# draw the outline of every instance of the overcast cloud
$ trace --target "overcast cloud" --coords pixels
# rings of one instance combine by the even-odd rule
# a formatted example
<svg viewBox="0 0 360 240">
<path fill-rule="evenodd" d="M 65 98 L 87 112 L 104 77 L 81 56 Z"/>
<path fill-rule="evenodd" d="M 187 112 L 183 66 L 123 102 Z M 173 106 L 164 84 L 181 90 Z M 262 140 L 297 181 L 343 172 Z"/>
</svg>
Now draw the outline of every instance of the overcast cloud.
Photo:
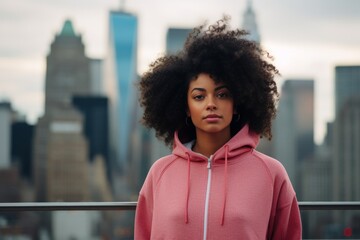
<svg viewBox="0 0 360 240">
<path fill-rule="evenodd" d="M 316 80 L 316 115 L 317 140 L 320 140 L 324 132 L 324 123 L 333 118 L 332 96 L 333 92 L 333 69 L 336 64 L 360 64 L 360 0 L 303 0 L 299 1 L 279 0 L 252 0 L 263 44 L 275 58 L 275 63 L 282 73 L 282 80 L 289 78 L 308 78 Z M 55 34 L 59 32 L 65 19 L 70 18 L 73 22 L 75 31 L 81 33 L 88 57 L 100 58 L 104 56 L 107 38 L 108 12 L 119 8 L 121 1 L 111 0 L 0 0 L 0 98 L 7 98 L 11 101 L 15 109 L 27 115 L 32 122 L 36 122 L 37 117 L 43 113 L 43 95 L 45 68 L 45 58 Z M 127 10 L 136 14 L 139 19 L 139 73 L 143 72 L 152 60 L 164 51 L 166 30 L 168 26 L 192 27 L 200 24 L 207 20 L 211 23 L 219 19 L 225 13 L 232 17 L 231 24 L 235 27 L 240 27 L 247 0 L 128 0 L 125 4 Z"/>
</svg>

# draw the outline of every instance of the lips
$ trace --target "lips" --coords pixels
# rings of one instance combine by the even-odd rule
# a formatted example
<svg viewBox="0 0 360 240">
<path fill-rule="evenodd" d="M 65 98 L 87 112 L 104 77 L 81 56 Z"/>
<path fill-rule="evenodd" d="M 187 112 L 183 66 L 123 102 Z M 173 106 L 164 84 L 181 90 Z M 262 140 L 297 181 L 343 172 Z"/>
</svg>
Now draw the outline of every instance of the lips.
<svg viewBox="0 0 360 240">
<path fill-rule="evenodd" d="M 206 122 L 211 123 L 217 123 L 221 118 L 222 117 L 216 114 L 209 114 L 211 115 L 207 115 L 204 119 Z"/>
<path fill-rule="evenodd" d="M 216 114 L 211 114 L 207 115 L 204 119 L 211 119 L 220 118 L 222 117 Z"/>
</svg>

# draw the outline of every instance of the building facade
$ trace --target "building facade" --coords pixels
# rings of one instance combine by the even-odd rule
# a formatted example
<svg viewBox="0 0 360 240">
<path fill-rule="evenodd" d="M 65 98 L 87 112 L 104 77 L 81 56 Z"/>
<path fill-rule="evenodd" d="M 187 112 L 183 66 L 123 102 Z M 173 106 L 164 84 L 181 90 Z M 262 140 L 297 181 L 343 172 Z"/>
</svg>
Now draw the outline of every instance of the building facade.
<svg viewBox="0 0 360 240">
<path fill-rule="evenodd" d="M 9 102 L 0 102 L 0 133 L 1 131 L 0 138 L 0 169 L 5 169 L 10 168 L 11 164 L 10 150 L 11 148 L 11 131 L 10 133 L 11 127 L 11 106 Z"/>
<path fill-rule="evenodd" d="M 32 178 L 33 160 L 32 158 L 33 154 L 33 139 L 34 125 L 30 124 L 25 121 L 14 121 L 11 126 L 11 161 L 19 165 L 21 176 L 32 182 Z"/>
<path fill-rule="evenodd" d="M 314 150 L 314 80 L 286 80 L 282 87 L 276 120 L 274 122 L 273 135 L 274 148 L 273 153 L 275 158 L 282 162 L 287 171 L 290 178 L 299 196 L 301 196 L 301 182 L 299 178 L 300 175 L 301 163 L 307 159 L 313 158 Z"/>
<path fill-rule="evenodd" d="M 108 125 L 109 121 L 108 116 L 108 98 L 104 96 L 94 96 L 90 95 L 86 96 L 79 96 L 75 95 L 72 99 L 72 103 L 75 108 L 79 110 L 84 118 L 84 124 L 83 133 L 86 137 L 88 142 L 88 157 L 91 163 L 96 157 L 100 156 L 104 159 L 107 176 L 110 180 L 110 170 L 111 166 L 109 160 L 109 130 Z"/>
<path fill-rule="evenodd" d="M 110 110 L 109 108 L 110 120 L 110 156 L 118 165 L 120 171 L 124 171 L 129 161 L 130 147 L 129 141 L 131 132 L 131 126 L 133 119 L 131 113 L 137 103 L 135 87 L 135 82 L 137 79 L 137 41 L 138 21 L 136 16 L 122 11 L 111 11 L 109 15 L 109 25 L 108 48 L 104 63 L 104 72 L 105 90 L 109 98 Z"/>
<path fill-rule="evenodd" d="M 247 6 L 245 11 L 243 17 L 242 29 L 247 30 L 249 34 L 247 37 L 248 39 L 256 42 L 259 44 L 260 44 L 261 40 L 260 36 L 256 19 L 256 15 L 253 9 L 253 5 L 251 0 L 248 0 L 247 2 Z"/>
<path fill-rule="evenodd" d="M 34 176 L 36 192 L 36 200 L 41 201 L 82 201 L 88 199 L 88 159 L 87 155 L 88 149 L 87 142 L 82 132 L 83 126 L 83 116 L 71 105 L 72 95 L 86 95 L 91 93 L 90 72 L 90 62 L 85 53 L 85 47 L 82 41 L 81 35 L 75 33 L 71 20 L 66 20 L 60 33 L 56 35 L 47 58 L 46 66 L 45 89 L 45 113 L 39 120 L 36 126 L 34 140 Z"/>
<path fill-rule="evenodd" d="M 191 33 L 192 29 L 186 28 L 179 28 L 171 27 L 167 30 L 166 39 L 166 53 L 169 54 L 175 54 L 181 50 L 183 49 L 184 45 L 189 34 Z"/>
<path fill-rule="evenodd" d="M 333 194 L 334 200 L 341 201 L 360 201 L 360 180 L 359 176 L 360 168 L 360 151 L 359 147 L 360 143 L 360 66 L 337 66 L 335 69 L 335 119 L 333 129 L 334 130 L 332 138 L 333 174 Z"/>
</svg>

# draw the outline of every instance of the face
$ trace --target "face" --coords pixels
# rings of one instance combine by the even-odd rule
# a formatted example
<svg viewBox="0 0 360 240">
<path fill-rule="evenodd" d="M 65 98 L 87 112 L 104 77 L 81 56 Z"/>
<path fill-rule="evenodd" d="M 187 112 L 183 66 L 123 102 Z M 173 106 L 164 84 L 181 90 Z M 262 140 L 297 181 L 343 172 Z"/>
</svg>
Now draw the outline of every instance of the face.
<svg viewBox="0 0 360 240">
<path fill-rule="evenodd" d="M 187 114 L 191 119 L 196 129 L 197 134 L 201 131 L 207 133 L 219 133 L 230 134 L 230 125 L 234 111 L 234 103 L 233 98 L 227 86 L 220 82 L 216 84 L 214 80 L 207 74 L 201 72 L 196 79 L 191 81 L 189 85 L 187 96 L 188 110 Z"/>
</svg>

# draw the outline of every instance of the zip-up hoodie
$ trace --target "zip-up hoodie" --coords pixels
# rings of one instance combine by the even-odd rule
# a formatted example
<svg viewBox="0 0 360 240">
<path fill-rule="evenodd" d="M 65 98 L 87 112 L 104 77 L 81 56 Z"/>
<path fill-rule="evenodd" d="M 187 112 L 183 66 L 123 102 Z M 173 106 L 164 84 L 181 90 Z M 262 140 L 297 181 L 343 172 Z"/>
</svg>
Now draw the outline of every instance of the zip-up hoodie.
<svg viewBox="0 0 360 240">
<path fill-rule="evenodd" d="M 301 239 L 301 224 L 300 215 L 295 193 L 287 174 L 280 162 L 255 150 L 259 140 L 259 136 L 249 130 L 246 124 L 239 132 L 209 158 L 194 152 L 181 143 L 176 132 L 174 138 L 174 148 L 172 154 L 157 160 L 151 168 L 140 192 L 137 207 L 135 221 L 135 240 L 152 239 L 182 239 L 211 239 L 216 240 L 235 239 L 258 240 L 256 239 L 293 240 Z"/>
</svg>

